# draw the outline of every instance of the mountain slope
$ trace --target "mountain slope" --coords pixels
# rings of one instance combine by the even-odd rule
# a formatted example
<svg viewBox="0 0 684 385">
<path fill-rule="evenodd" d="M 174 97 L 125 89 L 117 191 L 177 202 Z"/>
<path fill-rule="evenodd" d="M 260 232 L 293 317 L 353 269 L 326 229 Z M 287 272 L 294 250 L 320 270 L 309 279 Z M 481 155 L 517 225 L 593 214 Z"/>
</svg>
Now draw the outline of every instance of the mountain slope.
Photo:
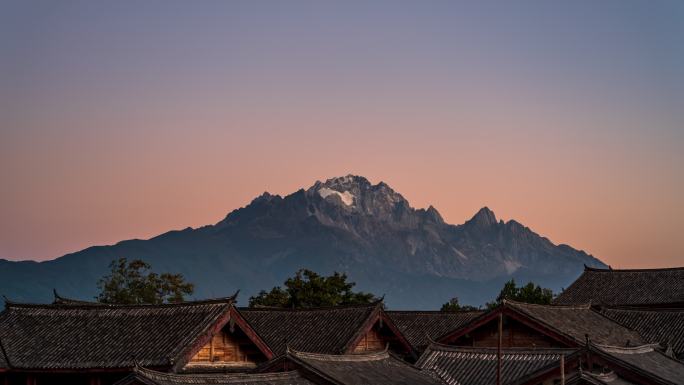
<svg viewBox="0 0 684 385">
<path fill-rule="evenodd" d="M 46 262 L 13 262 L 0 260 L 0 292 L 13 300 L 32 301 L 50 301 L 52 287 L 69 296 L 91 299 L 96 293 L 96 282 L 106 271 L 109 261 L 118 257 L 141 258 L 151 263 L 156 270 L 180 272 L 197 285 L 196 297 L 222 296 L 242 288 L 242 301 L 259 290 L 273 287 L 302 266 L 321 272 L 346 271 L 361 289 L 385 295 L 388 305 L 395 308 L 434 308 L 456 295 L 464 302 L 479 304 L 495 296 L 503 282 L 513 277 L 523 280 L 530 279 L 558 290 L 576 278 L 585 265 L 606 266 L 588 254 L 565 245 L 557 246 L 515 221 L 498 221 L 492 211 L 485 207 L 462 225 L 446 224 L 435 208 L 415 209 L 398 193 L 382 182 L 374 185 L 363 177 L 347 176 L 327 180 L 284 197 L 265 193 L 243 208 L 235 210 L 217 224 L 195 229 L 169 232 L 148 240 L 129 240 L 110 246 L 93 247 Z"/>
</svg>

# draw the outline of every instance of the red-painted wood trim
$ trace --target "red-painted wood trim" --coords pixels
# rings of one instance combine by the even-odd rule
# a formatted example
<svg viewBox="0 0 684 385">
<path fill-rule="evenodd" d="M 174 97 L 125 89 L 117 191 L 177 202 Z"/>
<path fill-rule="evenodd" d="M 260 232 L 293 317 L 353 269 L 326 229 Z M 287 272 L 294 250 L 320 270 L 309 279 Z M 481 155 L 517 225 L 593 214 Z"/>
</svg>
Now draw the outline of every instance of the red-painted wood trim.
<svg viewBox="0 0 684 385">
<path fill-rule="evenodd" d="M 240 313 L 233 305 L 231 308 L 231 314 L 234 318 L 236 323 L 240 328 L 248 337 L 259 349 L 264 355 L 268 360 L 272 359 L 275 355 L 271 349 L 249 324 Z"/>
</svg>

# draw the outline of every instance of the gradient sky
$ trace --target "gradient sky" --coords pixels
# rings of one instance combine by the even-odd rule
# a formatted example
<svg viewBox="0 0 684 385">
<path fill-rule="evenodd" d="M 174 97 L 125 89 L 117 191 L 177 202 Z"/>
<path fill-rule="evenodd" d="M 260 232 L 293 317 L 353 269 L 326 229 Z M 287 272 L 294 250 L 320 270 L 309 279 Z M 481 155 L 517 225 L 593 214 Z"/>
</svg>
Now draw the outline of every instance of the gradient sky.
<svg viewBox="0 0 684 385">
<path fill-rule="evenodd" d="M 450 223 L 462 223 L 486 204 L 502 219 L 514 218 L 554 241 L 585 250 L 616 267 L 684 266 L 684 1 L 481 1 L 466 3 L 451 1 L 243 1 L 0 1 L 0 258 L 43 260 L 91 246 L 131 238 L 146 238 L 168 230 L 214 223 L 264 191 L 285 195 L 320 179 L 352 173 L 388 183 L 417 207 L 435 206 Z"/>
</svg>

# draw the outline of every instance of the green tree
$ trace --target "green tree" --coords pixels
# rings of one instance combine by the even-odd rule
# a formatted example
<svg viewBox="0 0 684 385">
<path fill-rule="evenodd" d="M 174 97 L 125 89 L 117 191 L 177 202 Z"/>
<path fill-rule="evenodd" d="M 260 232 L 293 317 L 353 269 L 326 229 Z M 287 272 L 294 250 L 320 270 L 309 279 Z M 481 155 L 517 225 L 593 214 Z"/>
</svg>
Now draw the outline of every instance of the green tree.
<svg viewBox="0 0 684 385">
<path fill-rule="evenodd" d="M 96 298 L 98 302 L 116 304 L 160 304 L 166 302 L 182 302 L 185 295 L 191 295 L 194 290 L 194 285 L 185 281 L 182 275 L 166 273 L 159 274 L 152 272 L 149 264 L 141 260 L 134 260 L 129 262 L 126 258 L 120 258 L 110 263 L 110 273 L 98 281 L 99 294 Z"/>
<path fill-rule="evenodd" d="M 296 272 L 294 277 L 288 278 L 284 283 L 284 288 L 280 286 L 273 287 L 270 291 L 261 290 L 256 296 L 250 297 L 249 302 L 250 307 L 266 306 L 273 307 L 303 308 L 346 305 L 367 304 L 379 300 L 373 294 L 353 291 L 354 282 L 347 282 L 347 275 L 336 272 L 330 276 L 322 276 L 313 271 L 306 269 L 301 269 Z"/>
<path fill-rule="evenodd" d="M 490 309 L 497 307 L 504 299 L 508 299 L 520 302 L 536 304 L 550 304 L 553 297 L 552 289 L 543 288 L 529 281 L 526 285 L 519 287 L 517 286 L 514 279 L 512 279 L 505 283 L 502 289 L 494 302 L 490 302 L 485 305 Z"/>
<path fill-rule="evenodd" d="M 453 312 L 464 311 L 462 312 L 469 311 L 475 311 L 480 309 L 470 305 L 460 305 L 458 297 L 454 297 L 448 302 L 443 304 L 440 311 L 448 311 Z"/>
</svg>

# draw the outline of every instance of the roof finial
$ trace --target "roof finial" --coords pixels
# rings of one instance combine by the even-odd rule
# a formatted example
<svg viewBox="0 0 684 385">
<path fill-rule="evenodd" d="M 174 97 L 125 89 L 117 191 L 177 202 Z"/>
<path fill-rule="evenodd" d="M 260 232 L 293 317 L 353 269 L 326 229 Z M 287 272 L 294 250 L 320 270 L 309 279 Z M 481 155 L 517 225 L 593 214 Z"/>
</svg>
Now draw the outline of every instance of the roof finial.
<svg viewBox="0 0 684 385">
<path fill-rule="evenodd" d="M 237 299 L 238 294 L 240 293 L 240 289 L 236 289 L 238 290 L 230 297 L 231 300 L 236 301 Z"/>
</svg>

